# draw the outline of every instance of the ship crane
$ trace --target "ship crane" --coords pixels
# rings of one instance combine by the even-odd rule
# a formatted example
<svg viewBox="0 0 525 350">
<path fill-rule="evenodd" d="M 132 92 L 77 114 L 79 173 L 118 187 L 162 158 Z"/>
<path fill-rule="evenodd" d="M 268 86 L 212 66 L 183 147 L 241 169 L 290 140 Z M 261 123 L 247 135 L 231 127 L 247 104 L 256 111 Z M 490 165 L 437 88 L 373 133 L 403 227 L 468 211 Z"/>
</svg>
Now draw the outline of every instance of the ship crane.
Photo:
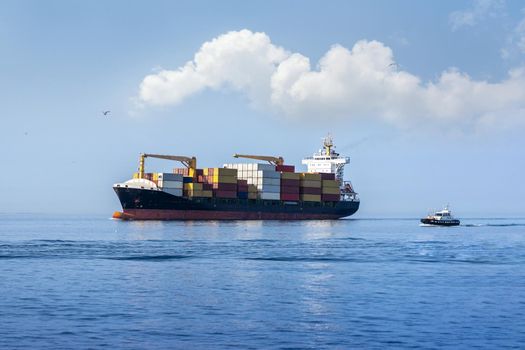
<svg viewBox="0 0 525 350">
<path fill-rule="evenodd" d="M 276 166 L 284 164 L 284 160 L 281 156 L 277 157 L 270 156 L 252 155 L 234 154 L 233 157 L 238 158 L 243 158 L 259 160 L 267 161 L 269 163 Z"/>
<path fill-rule="evenodd" d="M 176 156 L 171 155 L 167 155 L 151 154 L 144 153 L 140 155 L 139 162 L 139 168 L 138 170 L 139 174 L 139 178 L 144 178 L 145 166 L 145 158 L 155 158 L 168 160 L 179 161 L 185 166 L 190 169 L 196 169 L 196 157 Z"/>
</svg>

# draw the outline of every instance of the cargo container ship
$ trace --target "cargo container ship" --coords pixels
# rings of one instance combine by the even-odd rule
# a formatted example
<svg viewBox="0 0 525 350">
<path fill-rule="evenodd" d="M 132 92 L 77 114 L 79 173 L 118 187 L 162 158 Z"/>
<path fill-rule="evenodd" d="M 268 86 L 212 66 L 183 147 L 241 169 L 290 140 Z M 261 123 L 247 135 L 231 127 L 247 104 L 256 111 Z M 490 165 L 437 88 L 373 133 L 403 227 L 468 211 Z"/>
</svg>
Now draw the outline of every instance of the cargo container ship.
<svg viewBox="0 0 525 350">
<path fill-rule="evenodd" d="M 268 163 L 235 163 L 225 164 L 220 168 L 209 168 L 197 169 L 196 158 L 179 156 L 151 154 L 140 154 L 138 172 L 134 174 L 132 179 L 122 183 L 118 183 L 113 186 L 124 210 L 113 213 L 115 219 L 136 220 L 289 220 L 338 219 L 352 215 L 358 210 L 360 201 L 350 182 L 343 179 L 345 165 L 349 163 L 349 158 L 341 156 L 335 151 L 332 139 L 329 135 L 324 140 L 322 149 L 301 161 L 307 166 L 307 172 L 295 172 L 294 165 L 285 165 L 282 157 L 234 154 L 234 157 L 265 161 Z M 147 157 L 178 161 L 184 164 L 185 168 L 175 168 L 172 173 L 146 173 L 144 164 Z"/>
</svg>

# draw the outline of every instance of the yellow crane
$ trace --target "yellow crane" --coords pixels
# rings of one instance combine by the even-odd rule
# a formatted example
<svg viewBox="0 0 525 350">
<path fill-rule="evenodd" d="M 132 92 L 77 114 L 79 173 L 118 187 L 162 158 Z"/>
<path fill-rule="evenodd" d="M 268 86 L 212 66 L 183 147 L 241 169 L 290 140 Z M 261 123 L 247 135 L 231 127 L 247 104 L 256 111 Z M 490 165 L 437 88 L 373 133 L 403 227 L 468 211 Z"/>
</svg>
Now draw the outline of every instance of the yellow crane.
<svg viewBox="0 0 525 350">
<path fill-rule="evenodd" d="M 142 153 L 139 159 L 139 168 L 138 170 L 139 174 L 139 178 L 144 178 L 145 166 L 145 158 L 149 157 L 152 158 L 164 159 L 168 160 L 179 161 L 185 166 L 190 169 L 196 169 L 196 157 L 177 156 L 169 155 L 150 154 Z"/>
<path fill-rule="evenodd" d="M 277 157 L 270 156 L 252 155 L 234 154 L 233 157 L 238 158 L 244 158 L 260 160 L 266 161 L 273 165 L 282 165 L 284 164 L 284 160 L 281 156 Z"/>
</svg>

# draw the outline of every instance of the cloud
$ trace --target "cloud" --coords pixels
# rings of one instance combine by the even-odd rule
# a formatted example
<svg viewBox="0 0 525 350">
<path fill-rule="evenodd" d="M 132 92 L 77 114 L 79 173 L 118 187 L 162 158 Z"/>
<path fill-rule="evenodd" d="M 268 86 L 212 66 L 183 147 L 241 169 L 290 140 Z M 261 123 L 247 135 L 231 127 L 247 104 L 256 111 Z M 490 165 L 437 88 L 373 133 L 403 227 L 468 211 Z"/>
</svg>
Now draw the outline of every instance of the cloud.
<svg viewBox="0 0 525 350">
<path fill-rule="evenodd" d="M 499 14 L 503 9 L 505 5 L 504 0 L 474 0 L 473 5 L 470 9 L 459 11 L 452 12 L 449 16 L 449 21 L 454 31 L 462 27 L 467 26 L 473 26 L 485 18 L 494 16 Z"/>
<path fill-rule="evenodd" d="M 243 30 L 224 34 L 203 44 L 192 60 L 175 70 L 164 70 L 145 77 L 140 86 L 140 100 L 147 105 L 175 105 L 205 89 L 219 90 L 226 88 L 236 90 L 246 95 L 255 107 L 269 110 L 295 119 L 321 118 L 329 120 L 364 119 L 385 121 L 398 125 L 437 123 L 455 128 L 492 128 L 499 125 L 511 126 L 525 122 L 525 68 L 517 68 L 509 72 L 508 77 L 496 84 L 474 79 L 454 68 L 443 71 L 435 81 L 424 82 L 421 78 L 402 69 L 395 61 L 393 51 L 379 41 L 360 40 L 350 49 L 337 45 L 332 46 L 313 69 L 309 58 L 299 53 L 293 53 L 273 44 L 266 34 Z"/>
<path fill-rule="evenodd" d="M 278 63 L 290 55 L 285 50 L 272 44 L 269 37 L 263 33 L 254 33 L 248 30 L 242 30 L 235 32 L 229 32 L 203 44 L 192 60 L 176 70 L 162 70 L 156 74 L 147 76 L 143 81 L 140 87 L 140 97 L 144 102 L 155 105 L 176 104 L 181 102 L 189 96 L 199 92 L 206 88 L 217 89 L 224 87 L 228 87 L 245 92 L 253 102 L 270 95 L 270 77 Z"/>
<path fill-rule="evenodd" d="M 518 57 L 525 53 L 525 9 L 523 9 L 522 12 L 523 17 L 516 25 L 512 31 L 508 36 L 506 40 L 506 45 L 500 50 L 502 58 L 507 59 Z"/>
</svg>

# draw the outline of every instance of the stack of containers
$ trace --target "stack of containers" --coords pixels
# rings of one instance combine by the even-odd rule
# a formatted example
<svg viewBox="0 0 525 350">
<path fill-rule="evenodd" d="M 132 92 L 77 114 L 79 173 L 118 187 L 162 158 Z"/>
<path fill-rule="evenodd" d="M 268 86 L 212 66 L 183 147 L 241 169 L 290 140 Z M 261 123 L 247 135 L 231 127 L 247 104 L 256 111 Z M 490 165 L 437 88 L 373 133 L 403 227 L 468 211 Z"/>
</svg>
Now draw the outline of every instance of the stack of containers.
<svg viewBox="0 0 525 350">
<path fill-rule="evenodd" d="M 206 189 L 205 184 L 196 182 L 192 182 L 190 183 L 185 183 L 184 186 L 184 196 L 189 197 L 205 197 L 210 198 L 214 195 L 211 189 Z"/>
<path fill-rule="evenodd" d="M 259 199 L 280 200 L 280 184 L 281 180 L 280 176 L 280 172 L 276 171 L 274 165 L 255 163 L 247 163 L 231 164 L 232 163 L 223 165 L 227 168 L 238 170 L 238 177 L 241 179 L 246 180 L 249 185 L 255 185 L 257 189 Z"/>
<path fill-rule="evenodd" d="M 300 200 L 304 201 L 319 202 L 321 201 L 321 193 L 322 181 L 321 174 L 313 173 L 300 173 Z"/>
<path fill-rule="evenodd" d="M 250 184 L 248 184 L 248 199 L 257 199 L 258 195 L 258 193 L 256 185 Z"/>
<path fill-rule="evenodd" d="M 203 174 L 205 182 L 212 185 L 213 193 L 214 196 L 220 198 L 237 198 L 237 169 L 219 168 L 205 168 Z"/>
<path fill-rule="evenodd" d="M 187 177 L 197 177 L 197 176 L 199 172 L 202 176 L 203 169 L 182 168 L 174 168 L 173 171 L 173 173 L 178 174 L 180 174 Z"/>
<path fill-rule="evenodd" d="M 322 188 L 321 201 L 340 201 L 340 185 L 339 181 L 335 179 L 335 174 L 331 173 L 321 173 L 322 181 Z"/>
<path fill-rule="evenodd" d="M 167 173 L 156 173 L 157 184 L 160 189 L 164 192 L 177 196 L 183 196 L 183 175 L 179 174 Z"/>
<path fill-rule="evenodd" d="M 300 174 L 292 172 L 282 172 L 280 176 L 281 176 L 280 190 L 280 199 L 288 201 L 300 201 Z"/>
<path fill-rule="evenodd" d="M 248 199 L 248 186 L 247 180 L 237 180 L 237 197 L 241 199 Z"/>
</svg>

